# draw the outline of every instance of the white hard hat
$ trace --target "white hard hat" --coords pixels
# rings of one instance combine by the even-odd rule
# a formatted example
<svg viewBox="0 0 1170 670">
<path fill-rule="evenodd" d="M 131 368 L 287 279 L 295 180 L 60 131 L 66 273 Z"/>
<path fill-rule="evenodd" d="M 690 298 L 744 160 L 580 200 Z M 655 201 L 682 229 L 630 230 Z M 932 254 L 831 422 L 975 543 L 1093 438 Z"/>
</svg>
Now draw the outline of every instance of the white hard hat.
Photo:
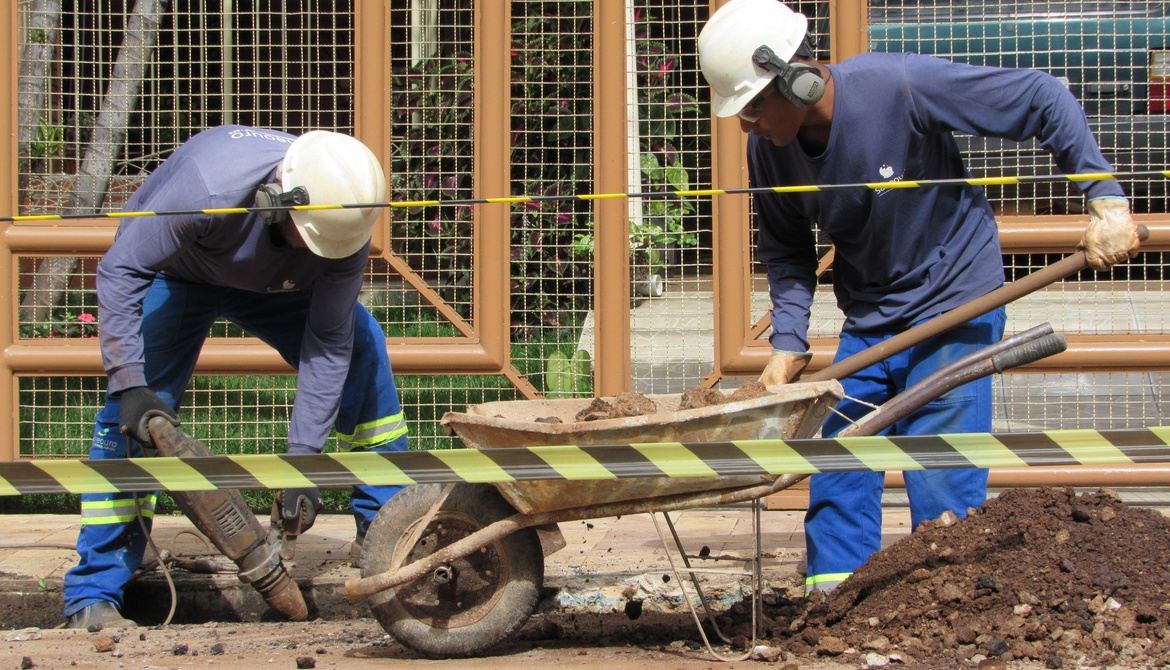
<svg viewBox="0 0 1170 670">
<path fill-rule="evenodd" d="M 309 205 L 379 203 L 386 200 L 386 182 L 383 170 L 377 158 L 362 142 L 346 134 L 316 130 L 301 135 L 290 145 L 283 162 L 282 187 L 285 193 L 302 186 L 309 193 Z M 374 224 L 380 213 L 380 208 L 347 209 L 293 210 L 290 215 L 311 252 L 326 258 L 344 258 L 356 253 L 371 239 Z"/>
<path fill-rule="evenodd" d="M 761 91 L 771 82 L 776 74 L 753 61 L 753 54 L 761 46 L 768 46 L 776 56 L 785 61 L 790 61 L 804 43 L 808 28 L 808 20 L 803 14 L 797 13 L 778 0 L 731 0 L 712 15 L 700 33 L 698 40 L 698 53 L 701 70 L 713 93 L 712 108 L 716 117 L 728 117 L 736 115 Z"/>
</svg>

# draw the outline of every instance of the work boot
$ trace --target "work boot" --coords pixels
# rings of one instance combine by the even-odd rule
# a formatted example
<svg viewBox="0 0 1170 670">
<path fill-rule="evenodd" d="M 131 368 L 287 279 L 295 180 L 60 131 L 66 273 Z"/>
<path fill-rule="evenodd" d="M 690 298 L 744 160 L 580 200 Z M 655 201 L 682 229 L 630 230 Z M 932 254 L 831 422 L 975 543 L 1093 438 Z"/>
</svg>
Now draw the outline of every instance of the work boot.
<svg viewBox="0 0 1170 670">
<path fill-rule="evenodd" d="M 136 622 L 123 618 L 114 604 L 108 601 L 98 601 L 74 613 L 67 618 L 66 628 L 73 629 L 90 629 L 94 627 L 98 630 L 106 628 L 137 628 Z"/>
<path fill-rule="evenodd" d="M 362 554 L 365 536 L 365 532 L 358 531 L 351 545 L 349 553 L 350 563 L 353 567 L 361 569 L 365 567 L 362 560 Z"/>
</svg>

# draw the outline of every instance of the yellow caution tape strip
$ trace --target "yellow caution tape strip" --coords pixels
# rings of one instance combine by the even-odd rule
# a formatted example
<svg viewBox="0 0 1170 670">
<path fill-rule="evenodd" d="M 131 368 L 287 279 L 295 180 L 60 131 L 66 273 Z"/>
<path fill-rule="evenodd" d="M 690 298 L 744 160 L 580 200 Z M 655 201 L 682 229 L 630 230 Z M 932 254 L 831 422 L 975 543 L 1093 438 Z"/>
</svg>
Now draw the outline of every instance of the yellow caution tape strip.
<svg viewBox="0 0 1170 670">
<path fill-rule="evenodd" d="M 583 201 L 617 199 L 691 198 L 733 194 L 772 193 L 779 194 L 861 189 L 879 190 L 892 189 L 907 189 L 963 185 L 984 186 L 1014 185 L 1041 182 L 1079 182 L 1152 178 L 1170 178 L 1170 170 L 1151 170 L 1145 171 L 1003 176 L 963 179 L 908 180 L 895 182 L 872 182 L 721 189 L 667 190 L 662 191 L 594 194 L 528 195 L 497 197 L 335 204 L 316 204 L 275 207 L 250 207 L 154 211 L 118 211 L 75 214 L 50 214 L 0 216 L 0 222 L 21 222 L 100 218 L 130 218 L 160 216 L 245 214 L 251 212 L 269 212 L 293 210 L 311 211 L 346 209 L 393 208 L 415 208 L 433 206 L 465 206 L 483 204 L 537 204 L 544 202 L 571 200 Z"/>
<path fill-rule="evenodd" d="M 337 453 L 317 455 L 242 455 L 181 459 L 170 457 L 100 460 L 43 460 L 0 463 L 0 495 L 55 493 L 106 493 L 126 491 L 193 491 L 217 489 L 275 489 L 306 486 L 333 487 L 461 482 L 490 483 L 541 480 L 591 480 L 646 477 L 695 477 L 960 468 L 1170 463 L 1170 426 L 1128 430 L 1061 430 L 1032 433 L 995 433 L 795 440 L 749 440 L 695 443 L 658 443 L 430 451 Z"/>
</svg>

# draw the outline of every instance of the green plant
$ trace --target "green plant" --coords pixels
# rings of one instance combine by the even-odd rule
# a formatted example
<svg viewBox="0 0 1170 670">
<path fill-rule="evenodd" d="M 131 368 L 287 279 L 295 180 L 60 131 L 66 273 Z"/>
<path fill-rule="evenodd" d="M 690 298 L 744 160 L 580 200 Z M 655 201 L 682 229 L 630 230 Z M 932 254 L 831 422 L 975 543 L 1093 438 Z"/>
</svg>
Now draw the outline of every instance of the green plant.
<svg viewBox="0 0 1170 670">
<path fill-rule="evenodd" d="M 39 158 L 48 158 L 59 154 L 64 146 L 64 127 L 57 125 L 53 125 L 42 116 L 38 121 L 36 136 L 30 144 L 30 155 Z"/>
<path fill-rule="evenodd" d="M 641 261 L 654 267 L 662 263 L 660 250 L 668 245 L 682 248 L 695 247 L 698 243 L 698 236 L 684 227 L 684 217 L 694 212 L 694 206 L 687 198 L 665 195 L 646 199 L 643 206 L 644 217 L 641 221 L 633 220 L 629 222 L 630 250 L 632 254 L 644 256 Z M 644 153 L 641 158 L 642 171 L 646 181 L 665 191 L 685 191 L 690 189 L 690 182 L 686 170 L 676 161 L 673 165 L 662 166 L 654 154 Z M 572 253 L 584 258 L 592 258 L 595 244 L 593 222 L 587 222 L 588 231 L 575 234 L 571 244 Z"/>
<path fill-rule="evenodd" d="M 589 397 L 593 394 L 591 381 L 592 369 L 590 355 L 585 351 L 578 348 L 570 359 L 560 350 L 553 351 L 549 356 L 546 364 L 545 381 L 545 389 L 546 397 L 553 399 L 576 397 Z"/>
<path fill-rule="evenodd" d="M 662 227 L 654 226 L 662 231 L 662 236 L 651 233 L 652 239 L 643 238 L 647 233 L 639 228 L 640 241 L 646 244 L 672 242 L 682 247 L 692 247 L 697 245 L 699 238 L 692 232 L 688 232 L 684 227 L 684 216 L 694 213 L 694 205 L 690 199 L 674 196 L 647 199 L 643 205 L 645 215 L 651 219 L 660 219 L 663 223 Z M 640 160 L 642 173 L 646 182 L 658 187 L 675 191 L 686 191 L 690 189 L 690 179 L 687 171 L 678 160 L 668 165 L 662 165 L 654 153 L 643 153 Z"/>
<path fill-rule="evenodd" d="M 49 338 L 81 338 L 92 339 L 98 337 L 98 326 L 97 319 L 92 313 L 86 312 L 74 313 L 70 311 L 64 311 L 59 315 L 55 315 L 47 321 L 39 323 L 21 323 L 19 327 L 19 337 L 26 339 Z"/>
<path fill-rule="evenodd" d="M 512 206 L 511 218 L 512 336 L 517 340 L 534 337 L 540 331 L 564 329 L 592 306 L 592 202 L 570 196 L 590 192 L 593 181 L 593 90 L 595 71 L 586 37 L 592 34 L 593 3 L 589 0 L 518 3 L 512 17 L 510 146 L 511 194 L 551 198 Z M 396 61 L 392 76 L 392 200 L 419 205 L 392 208 L 394 251 L 468 317 L 471 306 L 473 208 L 444 202 L 482 195 L 473 192 L 473 114 L 474 72 L 469 35 L 454 34 L 426 58 Z M 662 37 L 671 20 L 659 20 L 637 10 L 636 38 L 642 170 L 647 183 L 663 189 L 686 190 L 698 170 L 702 147 L 693 146 L 707 117 L 694 97 L 684 93 L 691 68 Z M 644 206 L 647 219 L 632 225 L 631 248 L 661 264 L 663 248 L 697 247 L 695 205 L 684 198 L 648 199 Z M 469 8 L 441 9 L 452 14 L 442 24 L 471 25 Z"/>
</svg>

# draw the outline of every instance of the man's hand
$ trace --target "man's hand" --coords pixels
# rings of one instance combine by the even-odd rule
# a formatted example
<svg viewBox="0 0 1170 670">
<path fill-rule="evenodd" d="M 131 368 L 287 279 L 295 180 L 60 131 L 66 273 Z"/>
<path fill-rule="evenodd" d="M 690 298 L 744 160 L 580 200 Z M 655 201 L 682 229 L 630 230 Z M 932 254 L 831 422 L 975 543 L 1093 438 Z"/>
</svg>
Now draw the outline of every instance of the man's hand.
<svg viewBox="0 0 1170 670">
<path fill-rule="evenodd" d="M 759 380 L 766 386 L 771 386 L 787 384 L 795 380 L 808 364 L 811 358 L 811 353 L 800 353 L 774 350 L 768 363 Z"/>
<path fill-rule="evenodd" d="M 163 416 L 174 426 L 180 425 L 179 417 L 172 408 L 158 397 L 148 386 L 125 388 L 120 394 L 120 431 L 145 445 L 154 444 L 146 424 L 155 416 Z"/>
<path fill-rule="evenodd" d="M 1140 241 L 1138 235 L 1138 229 L 1131 216 L 1128 199 L 1120 198 L 1099 198 L 1088 201 L 1090 219 L 1087 229 L 1077 248 L 1085 250 L 1087 264 L 1095 270 L 1102 271 L 1136 256 Z"/>
<path fill-rule="evenodd" d="M 278 494 L 277 502 L 279 507 L 282 530 L 285 535 L 295 537 L 307 531 L 314 524 L 316 516 L 322 508 L 319 492 L 317 488 L 295 488 L 285 490 Z"/>
</svg>

